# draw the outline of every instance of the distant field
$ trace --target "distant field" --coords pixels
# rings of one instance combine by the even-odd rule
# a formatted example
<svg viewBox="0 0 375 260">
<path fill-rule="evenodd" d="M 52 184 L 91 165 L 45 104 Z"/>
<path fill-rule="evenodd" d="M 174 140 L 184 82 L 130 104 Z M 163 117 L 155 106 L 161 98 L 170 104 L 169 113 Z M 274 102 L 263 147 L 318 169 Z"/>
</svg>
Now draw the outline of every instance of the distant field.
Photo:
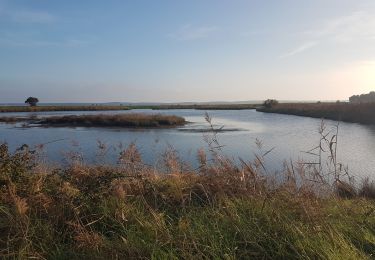
<svg viewBox="0 0 375 260">
<path fill-rule="evenodd" d="M 261 107 L 257 108 L 257 111 L 271 113 L 289 114 L 291 115 L 306 116 L 316 118 L 322 118 L 347 122 L 367 124 L 375 124 L 375 118 L 374 114 L 375 110 L 375 103 L 346 103 L 340 102 L 342 103 L 284 103 L 273 106 L 271 108 Z"/>
<path fill-rule="evenodd" d="M 149 108 L 157 110 L 168 109 L 187 109 L 206 110 L 238 110 L 251 109 L 255 109 L 257 105 L 255 104 L 225 104 L 203 105 L 198 104 L 194 105 L 165 105 L 153 106 L 149 107 Z"/>
<path fill-rule="evenodd" d="M 108 106 L 104 105 L 92 106 L 87 106 L 81 105 L 83 106 L 37 106 L 33 107 L 25 106 L 0 106 L 0 112 L 37 112 L 58 111 L 97 111 L 116 110 L 129 110 L 129 107 L 123 106 Z"/>
<path fill-rule="evenodd" d="M 94 111 L 119 110 L 142 109 L 164 110 L 171 109 L 186 109 L 209 110 L 234 110 L 251 109 L 255 109 L 257 105 L 253 104 L 214 104 L 212 105 L 208 104 L 180 105 L 132 105 L 128 106 L 118 105 L 94 105 L 96 106 L 88 105 L 81 105 L 77 106 L 73 105 L 55 105 L 28 107 L 30 106 L 0 106 L 0 112 L 36 112 L 59 111 Z"/>
</svg>

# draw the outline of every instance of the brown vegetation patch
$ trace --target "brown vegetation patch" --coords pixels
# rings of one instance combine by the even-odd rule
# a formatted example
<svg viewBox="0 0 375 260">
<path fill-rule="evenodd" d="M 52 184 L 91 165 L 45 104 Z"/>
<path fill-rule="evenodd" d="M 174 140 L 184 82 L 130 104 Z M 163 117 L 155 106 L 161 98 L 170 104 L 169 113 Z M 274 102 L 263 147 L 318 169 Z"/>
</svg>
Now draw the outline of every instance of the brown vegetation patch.
<svg viewBox="0 0 375 260">
<path fill-rule="evenodd" d="M 347 103 L 343 102 L 329 103 L 321 103 L 284 103 L 275 105 L 271 107 L 261 107 L 256 110 L 262 112 L 275 113 L 286 114 L 311 117 L 318 118 L 322 118 L 341 121 L 348 122 L 367 124 L 375 124 L 375 118 L 374 114 L 375 108 L 375 103 Z"/>
<path fill-rule="evenodd" d="M 152 114 L 154 115 L 131 113 L 133 114 L 102 115 L 80 115 L 58 116 L 50 117 L 42 119 L 39 123 L 46 126 L 71 126 L 94 127 L 132 127 L 136 128 L 153 127 L 169 127 L 182 125 L 186 123 L 185 119 L 181 117 L 170 115 Z"/>
</svg>

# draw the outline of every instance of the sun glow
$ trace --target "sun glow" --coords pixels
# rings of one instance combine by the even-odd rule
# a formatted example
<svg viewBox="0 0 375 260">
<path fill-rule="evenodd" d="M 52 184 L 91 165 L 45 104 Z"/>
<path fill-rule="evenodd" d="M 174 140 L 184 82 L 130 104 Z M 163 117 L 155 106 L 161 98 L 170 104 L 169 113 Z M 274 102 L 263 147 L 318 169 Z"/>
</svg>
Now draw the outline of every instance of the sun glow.
<svg viewBox="0 0 375 260">
<path fill-rule="evenodd" d="M 361 66 L 359 67 L 358 72 L 358 76 L 361 86 L 366 92 L 375 91 L 375 61 L 369 61 L 367 62 L 363 62 Z"/>
<path fill-rule="evenodd" d="M 345 99 L 350 96 L 356 94 L 361 94 L 368 93 L 371 91 L 375 91 L 375 61 L 369 60 L 371 61 L 361 61 L 352 63 L 337 69 L 333 71 L 330 75 L 330 84 L 335 87 L 332 89 L 337 92 L 339 98 Z"/>
</svg>

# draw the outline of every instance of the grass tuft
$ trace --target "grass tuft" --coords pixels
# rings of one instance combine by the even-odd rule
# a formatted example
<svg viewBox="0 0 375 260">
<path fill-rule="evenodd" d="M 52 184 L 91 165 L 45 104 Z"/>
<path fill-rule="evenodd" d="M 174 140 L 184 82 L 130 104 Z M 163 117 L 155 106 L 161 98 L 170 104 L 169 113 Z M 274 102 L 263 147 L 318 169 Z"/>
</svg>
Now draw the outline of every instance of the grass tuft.
<svg viewBox="0 0 375 260">
<path fill-rule="evenodd" d="M 369 259 L 374 257 L 375 247 L 375 201 L 371 199 L 374 183 L 365 182 L 352 196 L 337 196 L 334 190 L 321 196 L 309 181 L 296 178 L 298 170 L 286 171 L 281 181 L 276 183 L 262 172 L 259 162 L 245 162 L 240 166 L 228 159 L 220 156 L 208 161 L 204 151 L 199 151 L 198 158 L 202 166 L 195 170 L 185 167 L 173 150 L 168 150 L 164 156 L 164 167 L 156 168 L 144 164 L 140 154 L 133 143 L 119 154 L 118 166 L 93 166 L 73 161 L 64 169 L 38 164 L 37 154 L 25 146 L 12 153 L 4 143 L 0 148 L 0 258 L 75 259 L 125 259 L 129 258 L 208 259 L 214 258 L 219 259 Z"/>
</svg>

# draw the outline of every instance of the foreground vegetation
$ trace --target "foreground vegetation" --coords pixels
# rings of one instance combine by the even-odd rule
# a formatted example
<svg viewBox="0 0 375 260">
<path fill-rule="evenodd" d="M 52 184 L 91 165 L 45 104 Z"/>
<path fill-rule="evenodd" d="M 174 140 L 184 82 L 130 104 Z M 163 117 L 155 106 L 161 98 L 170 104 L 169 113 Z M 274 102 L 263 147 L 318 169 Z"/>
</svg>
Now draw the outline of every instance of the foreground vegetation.
<svg viewBox="0 0 375 260">
<path fill-rule="evenodd" d="M 78 106 L 68 105 L 70 106 L 0 106 L 0 112 L 37 112 L 58 111 L 91 111 L 122 110 L 129 110 L 129 108 L 125 106 L 120 106 L 98 105 L 92 105 L 86 106 L 82 105 Z"/>
<path fill-rule="evenodd" d="M 86 165 L 79 155 L 72 154 L 66 167 L 52 167 L 40 162 L 38 151 L 24 146 L 11 154 L 6 144 L 0 145 L 0 259 L 26 258 L 41 259 L 126 259 L 130 258 L 181 259 L 374 259 L 375 245 L 375 185 L 367 180 L 358 187 L 339 179 L 335 159 L 333 172 L 336 177 L 332 183 L 319 167 L 310 168 L 311 164 L 286 164 L 284 170 L 274 179 L 268 173 L 263 159 L 269 151 L 263 152 L 261 143 L 257 143 L 261 149 L 254 162 L 241 161 L 241 166 L 221 155 L 219 144 L 215 135 L 208 139 L 211 154 L 207 155 L 202 149 L 198 153 L 199 168 L 193 169 L 179 160 L 176 152 L 168 149 L 163 156 L 163 164 L 157 167 L 145 165 L 134 144 L 120 152 L 117 165 Z M 335 138 L 328 138 L 330 147 L 335 150 Z"/>
<path fill-rule="evenodd" d="M 267 107 L 265 106 L 257 108 L 257 111 L 263 112 L 274 113 L 286 114 L 311 117 L 318 118 L 322 118 L 341 121 L 348 122 L 367 124 L 375 124 L 375 119 L 374 115 L 375 107 L 375 103 L 347 103 L 343 102 L 329 103 L 280 103 Z"/>
</svg>

